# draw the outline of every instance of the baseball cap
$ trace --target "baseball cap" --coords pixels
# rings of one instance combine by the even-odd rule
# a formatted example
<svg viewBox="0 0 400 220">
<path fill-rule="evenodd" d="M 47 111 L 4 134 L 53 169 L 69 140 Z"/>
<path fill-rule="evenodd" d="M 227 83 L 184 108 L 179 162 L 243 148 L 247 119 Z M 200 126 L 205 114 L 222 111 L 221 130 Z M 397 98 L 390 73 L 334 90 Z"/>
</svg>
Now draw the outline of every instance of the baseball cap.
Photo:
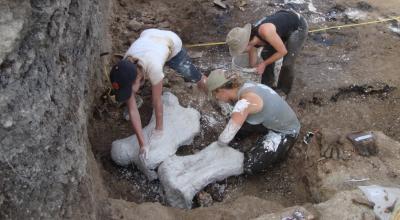
<svg viewBox="0 0 400 220">
<path fill-rule="evenodd" d="M 119 102 L 124 102 L 130 98 L 132 93 L 132 85 L 136 78 L 137 74 L 137 65 L 134 63 L 124 59 L 120 60 L 117 64 L 113 66 L 111 71 L 110 74 L 110 79 L 116 96 L 116 100 Z"/>
<path fill-rule="evenodd" d="M 226 38 L 226 43 L 227 43 L 229 47 L 229 51 L 232 57 L 237 56 L 244 52 L 249 42 L 251 34 L 251 24 L 247 24 L 243 27 L 236 27 L 229 31 Z"/>
</svg>

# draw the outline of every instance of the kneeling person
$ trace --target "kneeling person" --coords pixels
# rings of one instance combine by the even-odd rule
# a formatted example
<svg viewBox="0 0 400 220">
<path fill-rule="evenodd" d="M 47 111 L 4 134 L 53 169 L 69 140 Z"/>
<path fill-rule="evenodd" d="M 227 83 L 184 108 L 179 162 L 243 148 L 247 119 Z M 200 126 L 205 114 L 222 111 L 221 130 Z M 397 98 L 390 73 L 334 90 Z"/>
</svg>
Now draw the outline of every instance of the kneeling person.
<svg viewBox="0 0 400 220">
<path fill-rule="evenodd" d="M 267 86 L 249 81 L 245 83 L 241 83 L 239 77 L 226 78 L 224 72 L 217 70 L 210 74 L 206 83 L 209 93 L 218 100 L 224 102 L 234 102 L 235 104 L 231 117 L 223 132 L 219 135 L 218 142 L 221 145 L 227 145 L 236 135 L 244 137 L 254 133 L 259 133 L 264 134 L 262 138 L 258 140 L 250 151 L 245 153 L 244 171 L 251 174 L 259 172 L 274 163 L 278 162 L 283 159 L 294 144 L 300 129 L 300 124 L 295 114 L 288 104 L 273 90 Z"/>
</svg>

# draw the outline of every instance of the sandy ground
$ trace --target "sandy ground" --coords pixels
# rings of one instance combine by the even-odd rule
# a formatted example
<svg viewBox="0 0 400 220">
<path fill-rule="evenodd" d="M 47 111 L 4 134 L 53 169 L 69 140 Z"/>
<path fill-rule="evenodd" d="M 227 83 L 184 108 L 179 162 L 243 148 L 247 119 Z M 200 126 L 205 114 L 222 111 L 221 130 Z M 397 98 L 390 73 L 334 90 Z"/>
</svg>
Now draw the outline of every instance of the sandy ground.
<svg viewBox="0 0 400 220">
<path fill-rule="evenodd" d="M 390 31 L 391 22 L 381 24 L 309 34 L 308 39 L 296 63 L 296 77 L 293 89 L 287 100 L 298 116 L 302 125 L 300 140 L 306 131 L 333 130 L 343 136 L 350 132 L 356 131 L 379 130 L 396 140 L 400 141 L 400 92 L 398 88 L 400 84 L 400 35 Z M 248 0 L 243 12 L 237 8 L 237 2 L 226 0 L 229 9 L 216 8 L 211 1 L 202 0 L 192 1 L 175 0 L 166 2 L 161 0 L 143 1 L 115 0 L 113 21 L 110 30 L 113 37 L 114 53 L 123 53 L 143 28 L 158 27 L 171 29 L 178 33 L 186 44 L 202 42 L 223 41 L 230 28 L 253 21 L 284 6 L 283 1 L 270 1 Z M 98 108 L 94 113 L 90 135 L 94 153 L 99 165 L 110 197 L 139 203 L 146 202 L 160 202 L 164 204 L 161 187 L 157 181 L 149 183 L 135 167 L 121 168 L 113 164 L 109 154 L 112 140 L 133 134 L 130 125 L 122 117 L 122 108 L 117 108 L 112 104 L 100 100 Z M 306 153 L 308 147 L 299 140 L 286 161 L 261 175 L 232 177 L 217 186 L 225 189 L 223 200 L 230 201 L 244 195 L 250 195 L 273 201 L 277 201 L 285 207 L 306 202 L 316 202 L 309 190 L 309 180 L 315 167 L 305 165 L 319 158 L 310 158 Z M 364 2 L 339 0 L 335 1 L 313 0 L 314 11 L 310 11 L 310 4 L 291 5 L 307 18 L 311 29 L 320 27 L 357 22 L 357 20 L 346 17 L 342 10 L 353 9 L 362 14 L 358 21 L 364 21 L 396 15 L 400 8 L 399 0 L 379 1 L 368 0 Z M 170 70 L 166 70 L 168 75 L 164 87 L 178 95 L 182 105 L 194 107 L 202 113 L 202 132 L 192 145 L 183 147 L 178 154 L 195 153 L 216 139 L 223 127 L 226 119 L 216 107 L 197 94 L 196 89 L 185 83 Z M 226 46 L 196 48 L 194 51 L 203 51 L 203 56 L 193 61 L 205 74 L 216 68 L 230 68 L 231 62 Z M 141 110 L 144 125 L 148 122 L 151 113 L 150 94 L 148 89 L 141 93 L 145 101 Z M 127 29 L 128 23 L 133 19 L 144 23 L 136 32 Z M 238 142 L 234 147 L 247 144 L 245 142 Z"/>
</svg>

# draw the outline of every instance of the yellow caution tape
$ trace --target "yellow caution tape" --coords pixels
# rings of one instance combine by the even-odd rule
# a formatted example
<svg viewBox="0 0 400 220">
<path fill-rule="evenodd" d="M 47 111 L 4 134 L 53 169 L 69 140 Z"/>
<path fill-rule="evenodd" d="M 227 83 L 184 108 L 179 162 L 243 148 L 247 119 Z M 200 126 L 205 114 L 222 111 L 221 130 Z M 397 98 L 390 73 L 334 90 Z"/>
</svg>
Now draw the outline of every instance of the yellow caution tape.
<svg viewBox="0 0 400 220">
<path fill-rule="evenodd" d="M 309 31 L 309 33 L 319 32 L 332 29 L 339 29 L 346 28 L 350 27 L 363 26 L 371 24 L 381 23 L 389 21 L 398 20 L 400 20 L 400 16 L 398 17 L 393 17 L 388 19 L 384 19 L 371 21 L 359 23 L 354 24 L 350 24 L 335 26 L 323 28 L 312 30 Z"/>
<path fill-rule="evenodd" d="M 391 21 L 398 20 L 400 23 L 400 16 L 396 16 L 398 17 L 392 17 L 387 19 L 383 19 L 365 22 L 360 23 L 352 24 L 341 25 L 328 27 L 311 30 L 308 31 L 308 33 L 322 32 L 323 31 L 334 29 L 339 29 L 346 28 L 350 27 L 363 26 L 371 24 L 381 23 Z M 227 43 L 225 42 L 209 42 L 209 43 L 189 44 L 184 46 L 187 48 L 199 47 L 210 46 L 214 46 L 223 45 Z"/>
<path fill-rule="evenodd" d="M 185 45 L 186 48 L 197 47 L 208 46 L 212 46 L 223 45 L 227 43 L 225 42 L 212 42 L 210 43 L 202 43 L 189 45 Z"/>
<path fill-rule="evenodd" d="M 186 48 L 201 47 L 208 46 L 212 46 L 223 45 L 227 43 L 225 42 L 211 42 L 209 43 L 205 43 L 193 44 L 185 45 Z"/>
</svg>

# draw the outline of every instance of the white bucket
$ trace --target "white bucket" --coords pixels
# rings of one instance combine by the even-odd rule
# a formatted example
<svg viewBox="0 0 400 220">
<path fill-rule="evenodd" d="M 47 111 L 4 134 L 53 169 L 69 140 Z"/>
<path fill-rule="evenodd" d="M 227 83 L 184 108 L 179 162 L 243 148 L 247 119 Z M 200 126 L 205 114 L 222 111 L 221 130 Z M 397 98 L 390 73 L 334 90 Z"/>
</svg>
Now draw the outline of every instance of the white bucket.
<svg viewBox="0 0 400 220">
<path fill-rule="evenodd" d="M 254 68 L 250 67 L 249 62 L 249 55 L 246 53 L 239 55 L 232 58 L 232 69 L 235 71 L 239 72 L 240 76 L 245 80 L 252 80 L 254 81 L 258 79 L 259 78 L 256 72 L 256 68 Z M 260 61 L 260 59 L 258 56 L 258 61 Z"/>
<path fill-rule="evenodd" d="M 249 64 L 249 58 L 248 54 L 242 54 L 232 58 L 232 68 L 235 70 L 237 70 L 244 73 L 254 73 L 256 72 L 256 68 L 251 68 Z"/>
</svg>

